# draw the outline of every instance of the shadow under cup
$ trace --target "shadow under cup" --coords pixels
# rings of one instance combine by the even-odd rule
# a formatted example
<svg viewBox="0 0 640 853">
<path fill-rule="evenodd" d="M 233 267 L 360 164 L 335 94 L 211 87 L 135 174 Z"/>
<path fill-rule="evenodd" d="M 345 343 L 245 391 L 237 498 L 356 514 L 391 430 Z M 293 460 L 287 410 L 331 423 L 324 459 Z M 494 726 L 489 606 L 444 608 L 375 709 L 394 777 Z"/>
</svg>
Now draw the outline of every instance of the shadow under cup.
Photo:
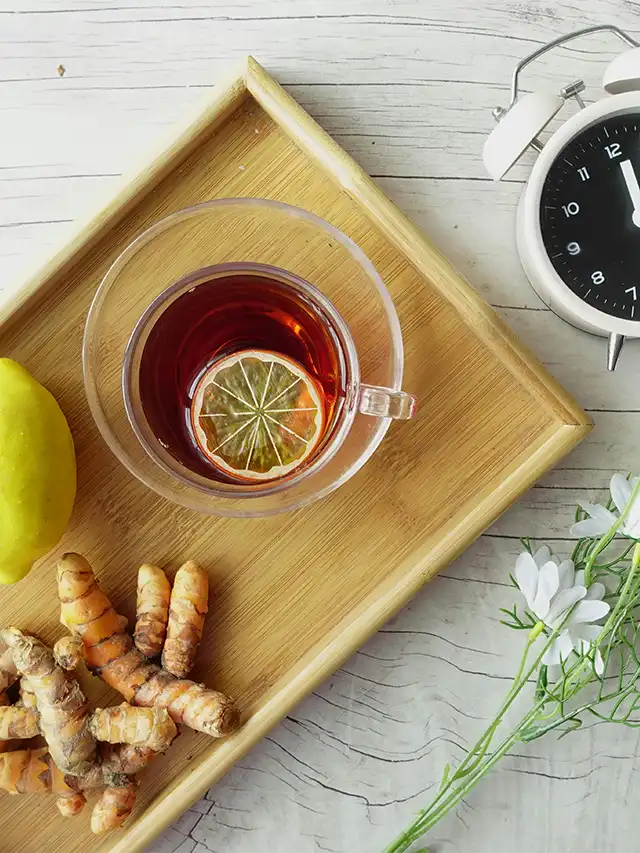
<svg viewBox="0 0 640 853">
<path fill-rule="evenodd" d="M 330 493 L 356 473 L 378 447 L 394 414 L 386 410 L 386 399 L 376 399 L 376 387 L 401 398 L 403 351 L 400 329 L 393 303 L 373 264 L 349 237 L 313 214 L 282 203 L 257 199 L 220 199 L 180 211 L 151 226 L 125 248 L 106 273 L 88 314 L 83 347 L 83 366 L 87 398 L 96 424 L 112 451 L 135 476 L 159 494 L 179 504 L 207 514 L 240 517 L 265 516 L 301 507 Z M 135 383 L 147 332 L 187 281 L 192 288 L 202 275 L 229 265 L 245 269 L 276 271 L 290 287 L 302 289 L 337 340 L 344 362 L 344 398 L 321 445 L 307 463 L 280 480 L 254 485 L 215 482 L 185 465 L 179 466 L 148 428 Z M 361 414 L 365 392 L 370 396 L 369 415 Z"/>
</svg>

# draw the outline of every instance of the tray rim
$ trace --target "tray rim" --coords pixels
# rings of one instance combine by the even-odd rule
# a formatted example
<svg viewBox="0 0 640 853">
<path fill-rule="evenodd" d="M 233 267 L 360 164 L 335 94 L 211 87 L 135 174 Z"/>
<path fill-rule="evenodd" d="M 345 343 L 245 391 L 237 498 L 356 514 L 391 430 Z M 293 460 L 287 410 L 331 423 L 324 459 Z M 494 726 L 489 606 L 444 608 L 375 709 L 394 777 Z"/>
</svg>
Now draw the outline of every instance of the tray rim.
<svg viewBox="0 0 640 853">
<path fill-rule="evenodd" d="M 62 267 L 78 259 L 90 249 L 92 242 L 106 225 L 117 222 L 141 193 L 147 192 L 170 170 L 175 159 L 196 145 L 202 133 L 214 131 L 247 97 L 252 96 L 267 113 L 316 164 L 339 179 L 341 186 L 353 200 L 363 206 L 370 217 L 419 271 L 421 275 L 430 279 L 443 298 L 452 303 L 468 325 L 477 326 L 480 318 L 485 328 L 484 342 L 503 353 L 502 360 L 522 385 L 530 387 L 541 405 L 548 410 L 562 423 L 589 428 L 593 422 L 572 397 L 548 372 L 466 280 L 372 179 L 262 67 L 252 56 L 247 56 L 239 68 L 217 83 L 212 96 L 206 96 L 182 125 L 169 130 L 165 139 L 142 159 L 142 165 L 125 174 L 104 200 L 78 219 L 79 225 L 65 237 L 58 251 L 48 250 L 38 270 L 18 285 L 9 285 L 13 294 L 0 308 L 0 329 L 11 323 L 45 290 L 47 280 Z M 424 256 L 429 256 L 429 268 Z M 450 278 L 456 282 L 452 289 Z"/>
<path fill-rule="evenodd" d="M 206 135 L 213 133 L 247 98 L 252 97 L 308 157 L 330 174 L 422 276 L 426 277 L 511 372 L 515 381 L 531 393 L 550 418 L 550 425 L 521 457 L 513 460 L 501 483 L 474 497 L 474 502 L 461 508 L 435 542 L 425 541 L 421 555 L 412 554 L 399 564 L 395 580 L 383 583 L 321 641 L 271 688 L 237 734 L 213 745 L 199 757 L 196 772 L 186 770 L 172 780 L 130 827 L 101 845 L 100 851 L 135 853 L 142 850 L 220 778 L 298 702 L 339 667 L 430 578 L 468 547 L 482 531 L 549 467 L 575 446 L 590 430 L 593 422 L 560 384 L 543 367 L 464 278 L 352 158 L 306 112 L 250 55 L 239 70 L 222 79 L 195 109 L 185 123 L 171 130 L 164 142 L 143 159 L 143 165 L 124 176 L 102 204 L 93 207 L 53 254 L 47 252 L 48 260 L 0 306 L 0 331 L 9 327 L 47 292 L 47 283 L 66 266 L 71 266 L 87 253 L 106 227 L 113 227 L 140 195 L 149 191 Z"/>
</svg>

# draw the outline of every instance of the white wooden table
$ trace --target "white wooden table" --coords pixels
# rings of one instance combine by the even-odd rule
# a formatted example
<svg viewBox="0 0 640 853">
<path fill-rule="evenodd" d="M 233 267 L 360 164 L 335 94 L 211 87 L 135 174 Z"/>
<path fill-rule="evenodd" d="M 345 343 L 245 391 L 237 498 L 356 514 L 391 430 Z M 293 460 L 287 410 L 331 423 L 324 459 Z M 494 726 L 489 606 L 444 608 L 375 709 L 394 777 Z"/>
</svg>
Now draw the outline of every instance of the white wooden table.
<svg viewBox="0 0 640 853">
<path fill-rule="evenodd" d="M 602 494 L 614 469 L 640 468 L 640 343 L 628 345 L 615 375 L 605 373 L 605 343 L 566 327 L 542 306 L 524 279 L 514 247 L 514 215 L 526 168 L 518 167 L 498 186 L 487 179 L 479 156 L 495 104 L 506 102 L 508 77 L 517 58 L 561 32 L 600 22 L 616 23 L 640 34 L 640 3 L 623 0 L 343 0 L 0 0 L 0 291 L 9 296 L 6 282 L 58 240 L 98 191 L 103 191 L 236 60 L 251 51 L 424 229 L 595 418 L 596 428 L 590 438 L 532 491 L 239 764 L 150 848 L 150 853 L 316 853 L 369 853 L 380 849 L 425 801 L 446 760 L 454 760 L 490 716 L 514 669 L 520 638 L 498 624 L 498 609 L 514 600 L 507 578 L 523 535 L 550 538 L 561 555 L 570 547 L 565 538 L 575 498 Z M 541 740 L 505 760 L 431 836 L 434 851 L 472 853 L 630 853 L 638 848 L 637 734 L 602 726 L 583 730 L 561 741 Z M 590 98 L 600 97 L 596 84 L 617 45 L 607 38 L 594 38 L 549 59 L 525 78 L 525 86 L 555 90 L 579 76 L 588 80 Z"/>
</svg>

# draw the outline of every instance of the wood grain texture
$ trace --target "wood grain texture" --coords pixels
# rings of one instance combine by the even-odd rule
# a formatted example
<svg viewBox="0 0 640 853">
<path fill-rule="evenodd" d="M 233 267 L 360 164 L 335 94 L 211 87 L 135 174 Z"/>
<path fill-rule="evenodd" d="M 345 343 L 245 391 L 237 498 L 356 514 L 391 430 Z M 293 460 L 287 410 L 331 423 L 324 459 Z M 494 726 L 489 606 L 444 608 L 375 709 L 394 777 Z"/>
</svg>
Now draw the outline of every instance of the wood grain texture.
<svg viewBox="0 0 640 853">
<path fill-rule="evenodd" d="M 566 534 L 575 500 L 601 497 L 614 469 L 639 469 L 640 345 L 629 345 L 615 375 L 604 373 L 604 342 L 568 328 L 540 304 L 519 266 L 513 234 L 516 206 L 531 160 L 498 186 L 486 178 L 480 156 L 483 139 L 492 127 L 491 108 L 506 100 L 508 77 L 517 58 L 555 34 L 609 20 L 640 34 L 639 5 L 625 0 L 594 0 L 582 5 L 564 0 L 428 0 L 323 0 L 206 0 L 0 0 L 0 255 L 3 265 L 0 297 L 9 298 L 8 280 L 22 281 L 97 196 L 109 194 L 120 173 L 129 169 L 241 56 L 252 52 L 437 244 L 560 381 L 591 413 L 597 426 L 579 448 L 523 498 L 449 569 L 442 573 L 331 679 L 321 686 L 152 846 L 148 853 L 250 853 L 267 849 L 279 853 L 369 853 L 379 849 L 424 803 L 446 760 L 456 759 L 463 744 L 474 739 L 500 699 L 519 652 L 517 639 L 496 624 L 497 608 L 514 602 L 505 582 L 519 548 L 518 535 L 548 537 L 563 555 L 570 546 Z M 635 848 L 637 832 L 634 804 L 640 796 L 636 735 L 600 726 L 558 742 L 554 739 L 519 749 L 430 838 L 445 853 L 473 849 L 475 853 L 557 853 L 625 853 Z M 594 39 L 562 52 L 526 72 L 525 87 L 553 91 L 579 75 L 587 79 L 589 101 L 601 96 L 597 83 L 616 46 L 609 40 Z M 61 61 L 68 71 L 61 80 L 55 70 Z"/>
<path fill-rule="evenodd" d="M 211 106 L 84 228 L 6 307 L 0 348 L 23 363 L 56 394 L 70 420 L 77 448 L 80 482 L 75 517 L 62 546 L 91 556 L 108 591 L 133 602 L 138 563 L 146 559 L 161 564 L 179 561 L 182 547 L 208 567 L 215 590 L 206 641 L 201 644 L 199 679 L 238 698 L 247 722 L 239 734 L 215 745 L 205 737 L 186 735 L 147 773 L 136 818 L 124 832 L 105 840 L 91 839 L 84 824 L 76 821 L 72 837 L 64 819 L 52 817 L 46 828 L 48 842 L 65 839 L 68 851 L 136 851 L 199 795 L 430 577 L 474 539 L 496 516 L 587 433 L 590 422 L 573 401 L 520 346 L 504 325 L 371 181 L 252 59 L 245 74 L 249 98 L 240 80 L 223 87 Z M 402 431 L 396 428 L 377 459 L 352 484 L 311 510 L 267 521 L 212 520 L 167 504 L 134 481 L 105 449 L 88 414 L 83 392 L 79 348 L 86 309 L 104 272 L 133 237 L 167 213 L 214 197 L 272 197 L 316 212 L 354 238 L 385 278 L 399 312 L 406 342 L 406 383 L 422 400 L 424 414 Z M 25 600 L 23 586 L 2 593 L 0 617 L 51 640 L 58 631 L 55 597 L 46 610 Z M 31 798 L 14 818 L 13 803 L 3 801 L 0 811 L 10 828 L 3 838 L 7 853 L 25 849 L 24 829 L 31 821 Z M 30 576 L 41 592 L 49 590 L 53 576 L 50 558 Z M 32 831 L 27 844 L 39 851 L 46 838 Z M 139 270 L 136 295 L 147 286 Z"/>
</svg>

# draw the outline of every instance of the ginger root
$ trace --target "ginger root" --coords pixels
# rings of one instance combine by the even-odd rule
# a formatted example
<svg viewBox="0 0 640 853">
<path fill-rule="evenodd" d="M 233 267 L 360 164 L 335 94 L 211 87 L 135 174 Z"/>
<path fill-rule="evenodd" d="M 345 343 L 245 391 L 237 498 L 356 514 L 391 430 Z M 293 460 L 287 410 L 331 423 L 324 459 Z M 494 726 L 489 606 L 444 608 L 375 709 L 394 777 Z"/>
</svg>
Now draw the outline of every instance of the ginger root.
<svg viewBox="0 0 640 853">
<path fill-rule="evenodd" d="M 169 608 L 169 622 L 167 626 L 167 635 L 162 652 L 162 667 L 178 678 L 183 678 L 191 672 L 204 630 L 204 622 L 209 606 L 209 575 L 192 559 L 179 568 L 174 579 Z"/>
<path fill-rule="evenodd" d="M 93 790 L 108 786 L 117 786 L 125 776 L 132 775 L 146 767 L 158 753 L 124 745 L 113 746 L 106 745 L 106 749 L 98 754 L 96 764 L 84 775 L 65 774 L 55 764 L 47 747 L 29 749 L 0 754 L 0 789 L 12 794 L 33 793 L 53 793 L 59 795 L 66 795 Z"/>
<path fill-rule="evenodd" d="M 35 793 L 44 793 L 49 792 L 60 795 L 73 794 L 75 790 L 65 782 L 65 775 L 54 763 L 48 749 L 44 748 L 0 753 L 0 789 L 12 794 Z"/>
<path fill-rule="evenodd" d="M 126 619 L 115 612 L 107 596 L 100 590 L 91 567 L 84 558 L 76 554 L 65 554 L 58 565 L 58 592 L 61 602 L 61 621 L 72 633 L 83 639 L 88 667 L 133 704 L 148 707 L 165 708 L 174 721 L 215 737 L 221 737 L 235 730 L 239 724 L 239 713 L 231 699 L 220 693 L 185 679 L 179 679 L 157 665 L 149 662 L 133 644 L 131 636 L 125 631 Z"/>
<path fill-rule="evenodd" d="M 180 678 L 184 677 L 192 670 L 198 646 L 202 637 L 208 605 L 209 584 L 206 572 L 195 561 L 188 561 L 178 571 L 175 577 L 170 602 L 169 617 L 164 648 L 162 652 L 162 665 L 165 670 Z"/>
<path fill-rule="evenodd" d="M 27 708 L 15 706 L 0 707 L 0 739 L 4 740 L 23 739 L 28 739 L 40 735 L 39 718 L 37 711 L 31 708 Z"/>
<path fill-rule="evenodd" d="M 67 635 L 56 642 L 53 648 L 54 659 L 59 666 L 66 671 L 72 671 L 76 669 L 85 658 L 84 645 L 80 638 L 72 635 Z"/>
<path fill-rule="evenodd" d="M 100 743 L 101 773 L 121 774 L 132 776 L 145 769 L 158 753 L 148 747 L 134 746 L 124 743 L 114 745 L 107 743 Z"/>
<path fill-rule="evenodd" d="M 71 817 L 80 813 L 86 803 L 86 798 L 83 793 L 79 792 L 68 794 L 60 794 L 57 799 L 56 804 L 60 812 L 63 817 Z"/>
<path fill-rule="evenodd" d="M 18 673 L 13 656 L 12 650 L 5 645 L 7 644 L 2 644 L 2 649 L 0 652 L 0 692 L 4 692 L 18 680 Z"/>
<path fill-rule="evenodd" d="M 135 708 L 127 703 L 123 703 L 119 706 L 96 710 L 91 716 L 89 727 L 96 740 L 112 743 L 125 743 L 132 746 L 145 747 L 156 752 L 165 752 L 177 734 L 177 727 L 165 709 L 157 708 Z M 0 738 L 3 731 L 0 727 Z"/>
<path fill-rule="evenodd" d="M 170 744 L 177 733 L 176 726 L 166 710 L 158 708 L 137 708 L 124 704 L 118 708 L 100 709 L 90 716 L 87 701 L 77 682 L 56 663 L 53 652 L 37 639 L 11 628 L 0 632 L 0 640 L 10 648 L 23 688 L 24 704 L 0 706 L 0 738 L 9 740 L 0 742 L 0 788 L 13 794 L 28 793 L 54 793 L 61 816 L 68 817 L 79 814 L 86 802 L 85 791 L 102 788 L 102 794 L 92 811 L 91 829 L 98 834 L 121 826 L 135 805 L 136 785 L 132 777 Z M 47 739 L 48 748 L 2 751 L 40 733 Z M 58 657 L 64 662 L 69 657 L 80 660 L 72 644 L 58 645 Z M 31 707 L 31 696 L 35 699 L 36 707 Z"/>
<path fill-rule="evenodd" d="M 95 763 L 96 743 L 88 728 L 89 710 L 88 702 L 77 681 L 71 678 L 55 663 L 53 652 L 36 638 L 25 635 L 17 629 L 11 628 L 0 631 L 0 639 L 11 648 L 16 666 L 22 676 L 26 678 L 35 695 L 37 709 L 40 719 L 40 729 L 46 740 L 53 760 L 60 770 L 67 773 L 80 774 L 86 771 Z"/>
<path fill-rule="evenodd" d="M 137 595 L 137 615 L 134 636 L 135 646 L 148 658 L 159 657 L 163 647 L 169 614 L 169 603 L 171 595 L 171 586 L 163 570 L 155 565 L 145 564 L 140 567 L 138 574 Z"/>
<path fill-rule="evenodd" d="M 11 706 L 11 702 L 7 691 L 2 691 L 4 692 L 0 692 L 0 712 L 7 706 Z M 0 740 L 0 753 L 2 753 L 13 748 L 14 744 L 8 739 Z"/>
<path fill-rule="evenodd" d="M 196 563 L 187 563 L 178 571 L 173 597 L 164 573 L 152 566 L 141 567 L 136 645 L 126 629 L 127 620 L 115 611 L 106 595 L 100 589 L 89 563 L 77 554 L 66 554 L 58 565 L 58 591 L 61 603 L 61 621 L 73 635 L 58 642 L 53 651 L 37 639 L 11 627 L 0 632 L 0 789 L 12 793 L 54 793 L 61 816 L 78 815 L 86 803 L 86 792 L 102 790 L 91 817 L 92 832 L 99 834 L 121 826 L 133 809 L 136 796 L 135 774 L 149 764 L 158 753 L 167 749 L 177 733 L 176 723 L 183 723 L 218 738 L 234 730 L 239 723 L 239 714 L 232 700 L 222 694 L 177 676 L 146 659 L 140 648 L 157 655 L 162 644 L 167 618 L 172 627 L 165 646 L 167 662 L 177 671 L 186 672 L 191 667 L 202 632 L 208 597 L 208 580 Z M 86 698 L 78 682 L 69 673 L 85 658 L 88 668 L 134 703 L 90 712 Z M 23 741 L 42 733 L 47 743 L 47 748 L 16 749 Z M 6 691 L 20 676 L 20 699 L 13 706 Z"/>
<path fill-rule="evenodd" d="M 27 708 L 37 708 L 37 701 L 32 688 L 26 678 L 21 678 L 19 685 L 19 698 L 17 704 L 19 706 Z"/>
<path fill-rule="evenodd" d="M 157 754 L 153 750 L 122 744 L 115 746 L 104 744 L 93 767 L 85 775 L 64 774 L 55 764 L 47 748 L 31 749 L 0 754 L 0 789 L 12 794 L 39 793 L 51 793 L 57 796 L 56 804 L 61 814 L 66 817 L 78 815 L 86 803 L 85 792 L 103 788 L 103 795 L 94 808 L 91 822 L 92 830 L 99 834 L 120 826 L 131 812 L 135 803 L 135 781 L 128 777 L 145 768 Z"/>
<path fill-rule="evenodd" d="M 94 834 L 99 835 L 120 827 L 131 813 L 135 804 L 136 796 L 136 788 L 134 783 L 125 777 L 125 781 L 120 784 L 105 788 L 100 798 L 94 806 L 91 819 L 91 829 Z"/>
</svg>

